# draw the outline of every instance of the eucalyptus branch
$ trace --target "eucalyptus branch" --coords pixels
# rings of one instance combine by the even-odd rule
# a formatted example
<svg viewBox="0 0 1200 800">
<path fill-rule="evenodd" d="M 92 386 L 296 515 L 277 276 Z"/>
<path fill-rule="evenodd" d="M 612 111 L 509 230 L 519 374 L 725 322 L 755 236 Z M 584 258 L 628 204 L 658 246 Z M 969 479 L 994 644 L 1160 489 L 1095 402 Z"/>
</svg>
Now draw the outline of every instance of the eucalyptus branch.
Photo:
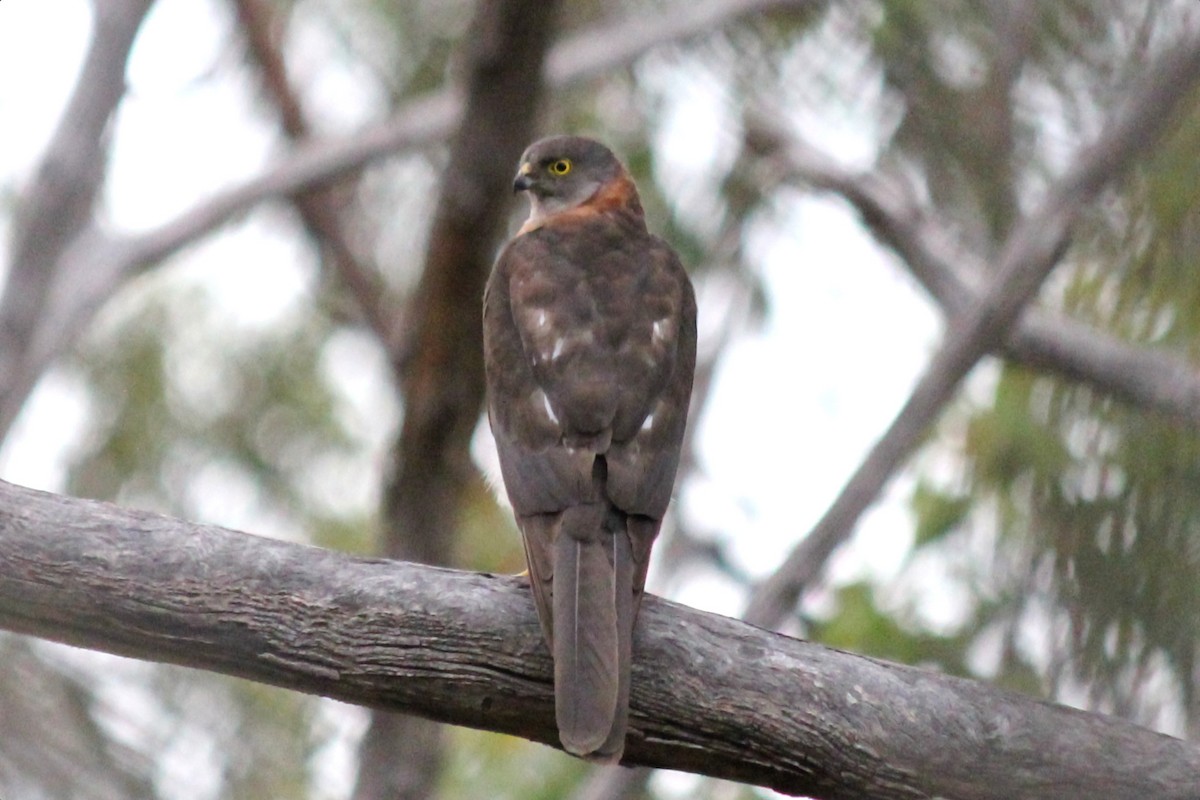
<svg viewBox="0 0 1200 800">
<path fill-rule="evenodd" d="M 99 503 L 47 494 L 0 482 L 0 628 L 136 658 L 187 665 L 357 704 L 515 735 L 556 746 L 551 667 L 525 580 L 351 556 Z M 1109 717 L 1065 708 L 955 677 L 845 653 L 646 596 L 635 641 L 631 730 L 625 764 L 679 769 L 816 798 L 891 800 L 941 796 L 965 800 L 1102 797 L 1114 800 L 1194 798 L 1200 751 L 1194 745 Z"/>
</svg>

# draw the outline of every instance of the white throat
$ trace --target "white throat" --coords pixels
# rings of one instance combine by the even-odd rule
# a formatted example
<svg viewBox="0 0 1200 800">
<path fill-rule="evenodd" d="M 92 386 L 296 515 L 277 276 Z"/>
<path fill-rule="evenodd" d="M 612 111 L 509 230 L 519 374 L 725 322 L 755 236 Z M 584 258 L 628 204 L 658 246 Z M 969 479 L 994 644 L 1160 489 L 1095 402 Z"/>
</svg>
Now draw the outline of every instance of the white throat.
<svg viewBox="0 0 1200 800">
<path fill-rule="evenodd" d="M 579 206 L 592 198 L 600 188 L 600 182 L 588 182 L 580 185 L 577 191 L 569 195 L 563 196 L 539 196 L 531 192 L 529 193 L 530 205 L 530 215 L 522 227 L 521 231 L 529 231 L 541 226 L 547 218 Z"/>
</svg>

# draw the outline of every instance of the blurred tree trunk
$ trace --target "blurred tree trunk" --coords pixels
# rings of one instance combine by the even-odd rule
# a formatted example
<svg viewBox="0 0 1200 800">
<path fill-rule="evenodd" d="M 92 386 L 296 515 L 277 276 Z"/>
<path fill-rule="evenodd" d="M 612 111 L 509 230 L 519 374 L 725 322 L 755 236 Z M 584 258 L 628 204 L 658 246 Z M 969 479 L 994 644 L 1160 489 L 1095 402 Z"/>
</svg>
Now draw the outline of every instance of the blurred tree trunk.
<svg viewBox="0 0 1200 800">
<path fill-rule="evenodd" d="M 436 565 L 451 565 L 462 500 L 472 469 L 468 445 L 484 404 L 480 301 L 511 196 L 510 186 L 516 161 L 534 133 L 542 87 L 542 67 L 552 31 L 556 4 L 531 0 L 481 0 L 467 40 L 467 106 L 451 143 L 422 276 L 408 309 L 411 335 L 402 358 L 394 364 L 404 397 L 404 417 L 399 437 L 393 448 L 393 471 L 385 496 L 383 553 L 391 558 Z M 356 800 L 432 797 L 442 760 L 442 726 L 420 719 L 376 711 L 362 746 Z"/>
</svg>

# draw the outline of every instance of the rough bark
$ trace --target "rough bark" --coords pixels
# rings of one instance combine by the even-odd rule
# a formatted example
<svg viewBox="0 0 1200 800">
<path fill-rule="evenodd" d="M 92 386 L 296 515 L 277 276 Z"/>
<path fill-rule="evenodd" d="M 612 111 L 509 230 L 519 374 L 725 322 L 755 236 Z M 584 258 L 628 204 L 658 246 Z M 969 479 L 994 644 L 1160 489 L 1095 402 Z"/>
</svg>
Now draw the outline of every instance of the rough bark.
<svg viewBox="0 0 1200 800">
<path fill-rule="evenodd" d="M 0 627 L 78 646 L 205 669 L 350 702 L 555 743 L 551 666 L 527 588 L 521 579 L 354 557 L 99 503 L 52 495 L 0 482 Z M 647 596 L 635 642 L 631 731 L 624 763 L 690 771 L 819 798 L 956 798 L 960 800 L 1070 798 L 1195 800 L 1200 750 L 1188 743 L 1109 717 L 1077 711 L 965 680 L 825 648 Z"/>
</svg>

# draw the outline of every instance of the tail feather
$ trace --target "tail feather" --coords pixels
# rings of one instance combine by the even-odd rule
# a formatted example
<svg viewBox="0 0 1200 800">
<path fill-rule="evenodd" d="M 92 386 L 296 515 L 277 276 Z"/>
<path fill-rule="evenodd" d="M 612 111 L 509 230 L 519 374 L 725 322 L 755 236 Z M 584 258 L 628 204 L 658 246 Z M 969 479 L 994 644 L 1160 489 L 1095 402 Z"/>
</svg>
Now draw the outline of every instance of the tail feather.
<svg viewBox="0 0 1200 800">
<path fill-rule="evenodd" d="M 628 535 L 623 530 L 613 533 L 613 571 L 615 583 L 615 598 L 618 651 L 618 691 L 616 711 L 607 739 L 597 752 L 598 757 L 615 762 L 619 761 L 623 751 L 628 723 L 631 665 L 632 636 L 635 614 L 633 586 L 633 562 Z"/>
<path fill-rule="evenodd" d="M 566 514 L 555 544 L 553 590 L 553 639 L 557 722 L 564 749 L 576 754 L 606 760 L 618 760 L 623 749 L 627 723 L 632 622 L 632 561 L 627 532 L 606 530 L 603 514 Z"/>
</svg>

